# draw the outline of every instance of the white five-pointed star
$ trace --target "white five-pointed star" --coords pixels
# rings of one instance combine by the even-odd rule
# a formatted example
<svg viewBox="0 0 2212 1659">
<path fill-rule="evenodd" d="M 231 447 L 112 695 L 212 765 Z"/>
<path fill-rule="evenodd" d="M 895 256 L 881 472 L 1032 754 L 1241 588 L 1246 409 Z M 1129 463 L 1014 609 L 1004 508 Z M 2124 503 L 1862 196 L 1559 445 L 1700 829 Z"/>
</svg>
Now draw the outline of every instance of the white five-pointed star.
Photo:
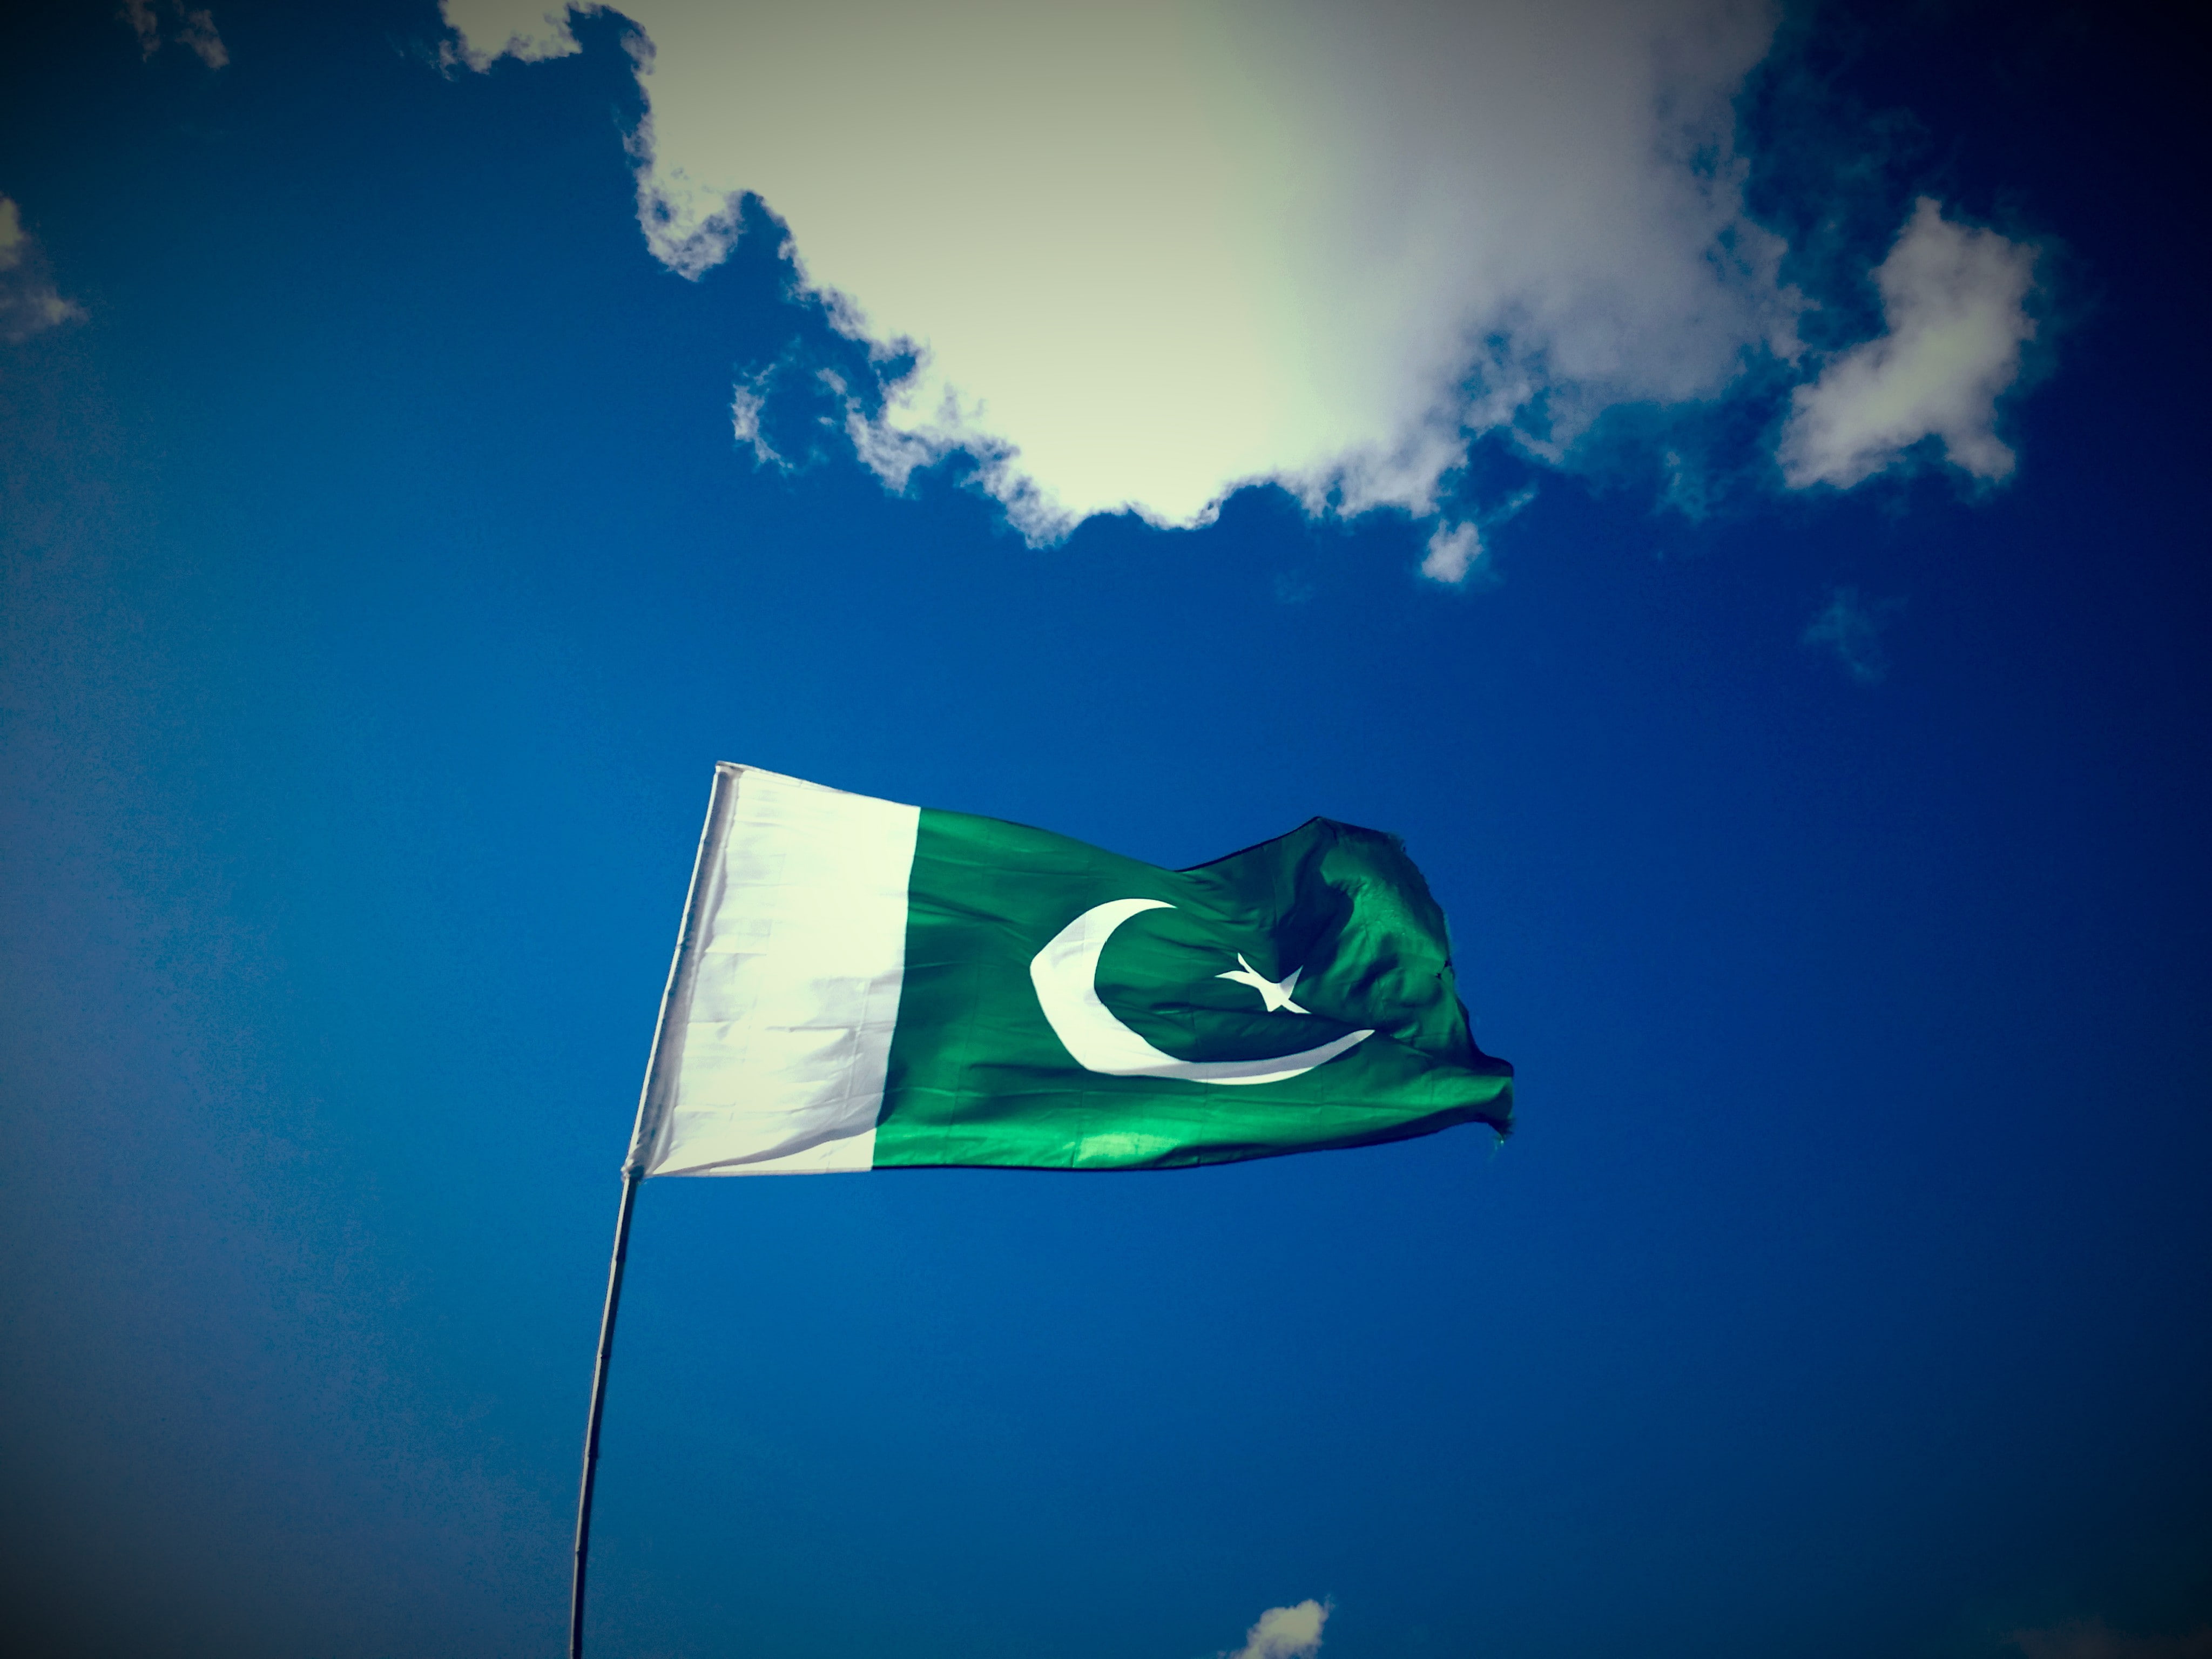
<svg viewBox="0 0 2212 1659">
<path fill-rule="evenodd" d="M 1215 977 L 1248 985 L 1257 990 L 1262 998 L 1266 1012 L 1285 1011 L 1304 1015 L 1310 1012 L 1291 1000 L 1291 994 L 1304 969 L 1295 969 L 1280 982 L 1267 980 L 1251 967 L 1240 952 L 1237 957 L 1242 971 L 1224 972 Z"/>
</svg>

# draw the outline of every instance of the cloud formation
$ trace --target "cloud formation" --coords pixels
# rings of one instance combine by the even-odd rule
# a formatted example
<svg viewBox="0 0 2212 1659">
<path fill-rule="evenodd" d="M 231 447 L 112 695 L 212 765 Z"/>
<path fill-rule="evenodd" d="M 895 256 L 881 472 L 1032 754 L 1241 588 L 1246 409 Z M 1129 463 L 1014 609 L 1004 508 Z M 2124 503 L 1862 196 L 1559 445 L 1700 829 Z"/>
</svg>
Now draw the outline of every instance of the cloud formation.
<svg viewBox="0 0 2212 1659">
<path fill-rule="evenodd" d="M 1492 567 L 1484 562 L 1488 552 L 1487 532 L 1513 518 L 1534 500 L 1537 491 L 1533 486 L 1525 488 L 1499 505 L 1470 517 L 1441 516 L 1433 523 L 1419 568 L 1422 574 L 1447 586 L 1465 586 L 1471 577 L 1492 574 Z"/>
<path fill-rule="evenodd" d="M 1321 1650 L 1323 1628 L 1330 1610 L 1322 1603 L 1310 1599 L 1291 1607 L 1269 1608 L 1249 1631 L 1245 1644 L 1233 1654 L 1222 1655 L 1222 1659 L 1312 1659 Z"/>
<path fill-rule="evenodd" d="M 1473 429 L 1508 426 L 1554 453 L 1613 402 L 1711 396 L 1751 351 L 1795 352 L 1794 301 L 1773 280 L 1780 245 L 1743 216 L 1729 98 L 1770 44 L 1772 11 L 1747 0 L 1503 0 L 1486 7 L 1393 0 L 1353 8 L 1318 0 L 1133 0 L 1116 7 L 1022 7 L 998 0 L 829 0 L 807 7 L 627 0 L 649 114 L 637 136 L 641 220 L 659 258 L 694 275 L 724 258 L 738 230 L 732 196 L 752 190 L 789 225 L 808 282 L 837 296 L 856 335 L 920 347 L 922 360 L 875 419 L 887 438 L 976 453 L 1023 527 L 1040 534 L 1125 505 L 1162 524 L 1198 522 L 1238 482 L 1283 477 L 1317 505 L 1430 507 Z M 446 0 L 457 62 L 544 58 L 577 49 L 566 9 L 532 0 Z"/>
<path fill-rule="evenodd" d="M 82 308 L 58 293 L 41 246 L 22 224 L 19 206 L 11 198 L 0 194 L 0 340 L 14 344 L 46 330 L 84 317 Z"/>
<path fill-rule="evenodd" d="M 1842 586 L 1833 590 L 1827 605 L 1811 623 L 1802 637 L 1805 646 L 1832 651 L 1850 677 L 1863 685 L 1877 685 L 1887 677 L 1888 664 L 1881 634 L 1900 604 L 1896 599 L 1866 602 L 1854 587 Z"/>
<path fill-rule="evenodd" d="M 1426 522 L 1426 574 L 1455 583 L 1483 568 L 1479 514 L 1447 508 L 1474 438 L 1500 434 L 1535 461 L 1559 463 L 1609 409 L 1703 404 L 1796 376 L 1804 298 L 1779 277 L 1784 243 L 1747 216 L 1733 100 L 1775 39 L 1776 0 L 1128 0 L 1113 6 L 1029 6 L 1014 0 L 621 0 L 647 112 L 632 138 L 641 228 L 660 261 L 695 277 L 729 254 L 750 191 L 787 224 L 805 285 L 871 354 L 875 383 L 838 386 L 854 453 L 892 486 L 955 453 L 1032 539 L 1052 539 L 1091 514 L 1127 509 L 1164 526 L 1203 523 L 1241 483 L 1279 481 L 1318 515 L 1396 507 Z M 2016 372 L 2018 338 L 2002 345 L 2033 259 L 1990 232 L 1960 230 L 1927 203 L 1878 272 L 1891 331 L 1832 362 L 1790 414 L 1789 482 L 1856 483 L 1932 432 L 1959 465 L 1995 477 L 2011 459 L 1989 430 L 1994 399 Z M 538 61 L 579 51 L 574 16 L 609 8 L 553 0 L 444 0 L 449 66 Z M 737 396 L 738 438 L 761 453 L 761 382 Z"/>
<path fill-rule="evenodd" d="M 1822 483 L 1846 489 L 1894 464 L 1923 439 L 1939 439 L 1945 459 L 1978 479 L 1993 483 L 2010 476 L 2016 456 L 1995 432 L 1996 400 L 2019 377 L 2022 347 L 2036 332 L 2026 303 L 2033 285 L 2036 250 L 1986 229 L 1966 228 L 1943 217 L 1941 203 L 1923 196 L 1891 252 L 1872 273 L 1882 299 L 1887 332 L 1835 358 L 1812 385 L 1797 387 L 1778 454 L 1787 482 L 1796 489 Z"/>
<path fill-rule="evenodd" d="M 195 54 L 209 70 L 220 70 L 229 62 L 228 51 L 208 9 L 187 9 L 181 0 L 169 0 L 166 10 L 174 19 L 167 38 Z M 142 59 L 150 59 L 165 43 L 161 9 L 155 0 L 125 0 L 122 15 L 133 30 L 141 47 Z"/>
</svg>

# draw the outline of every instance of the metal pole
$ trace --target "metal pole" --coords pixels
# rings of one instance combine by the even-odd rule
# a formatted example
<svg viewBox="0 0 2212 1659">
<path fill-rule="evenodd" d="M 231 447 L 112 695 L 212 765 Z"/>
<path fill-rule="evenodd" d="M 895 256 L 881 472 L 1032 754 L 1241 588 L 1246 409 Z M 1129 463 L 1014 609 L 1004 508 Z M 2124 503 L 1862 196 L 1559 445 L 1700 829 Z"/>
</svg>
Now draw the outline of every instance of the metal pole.
<svg viewBox="0 0 2212 1659">
<path fill-rule="evenodd" d="M 582 1659 L 587 1553 L 604 1402 L 635 1194 L 642 1176 L 640 1170 L 625 1169 L 598 1349 L 584 1450 L 574 1542 L 569 1642 L 569 1659 Z"/>
<path fill-rule="evenodd" d="M 605 1396 L 636 1190 L 653 1162 L 652 1149 L 659 1112 L 665 1109 L 669 1082 L 661 1074 L 680 1047 L 663 1048 L 673 1016 L 678 1032 L 693 972 L 692 951 L 702 896 L 711 884 L 709 871 L 744 768 L 719 763 L 686 897 L 678 939 L 662 997 L 629 1154 L 624 1160 L 623 1188 L 599 1336 L 585 1443 L 574 1543 L 569 1645 L 569 1659 L 581 1659 L 588 1544 Z"/>
</svg>

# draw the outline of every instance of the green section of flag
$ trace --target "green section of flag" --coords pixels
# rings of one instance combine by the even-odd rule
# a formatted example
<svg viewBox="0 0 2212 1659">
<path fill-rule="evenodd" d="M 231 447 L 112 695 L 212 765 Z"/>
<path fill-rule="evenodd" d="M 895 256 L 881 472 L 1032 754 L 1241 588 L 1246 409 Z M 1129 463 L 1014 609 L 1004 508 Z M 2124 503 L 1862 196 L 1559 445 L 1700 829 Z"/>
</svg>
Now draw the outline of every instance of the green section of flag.
<svg viewBox="0 0 2212 1659">
<path fill-rule="evenodd" d="M 1407 1139 L 1468 1121 L 1510 1126 L 1511 1067 L 1475 1048 L 1453 982 L 1443 916 L 1395 838 L 1326 820 L 1192 871 L 1168 872 L 1043 831 L 966 815 L 923 811 L 910 877 L 903 981 L 874 1152 L 874 1166 L 975 1165 L 1133 1170 L 1221 1162 Z M 1121 899 L 1159 902 L 1115 927 L 1096 963 L 1097 997 L 1114 1019 L 1179 1061 L 1250 1060 L 1312 1049 L 1362 1029 L 1375 1035 L 1292 1079 L 1231 1086 L 1177 1077 L 1107 1075 L 1082 1066 L 1046 1017 L 1030 969 L 1036 955 L 1086 910 Z M 1269 1009 L 1257 979 L 1279 997 L 1294 969 L 1293 1009 Z"/>
</svg>

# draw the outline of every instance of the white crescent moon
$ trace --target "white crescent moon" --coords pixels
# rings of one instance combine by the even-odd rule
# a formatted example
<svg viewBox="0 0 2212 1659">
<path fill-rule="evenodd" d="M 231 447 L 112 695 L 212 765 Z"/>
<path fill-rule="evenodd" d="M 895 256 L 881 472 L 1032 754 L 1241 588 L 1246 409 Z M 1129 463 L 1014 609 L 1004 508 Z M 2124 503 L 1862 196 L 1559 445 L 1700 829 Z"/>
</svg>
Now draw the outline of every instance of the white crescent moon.
<svg viewBox="0 0 2212 1659">
<path fill-rule="evenodd" d="M 1357 1030 L 1319 1047 L 1279 1056 L 1247 1060 L 1211 1062 L 1182 1060 L 1153 1047 L 1107 1010 L 1096 990 L 1096 975 L 1101 951 L 1114 932 L 1129 918 L 1146 910 L 1176 907 L 1155 899 L 1124 899 L 1095 906 L 1068 924 L 1032 959 L 1030 972 L 1042 1008 L 1054 1033 L 1082 1068 L 1105 1075 L 1171 1077 L 1217 1085 L 1258 1085 L 1288 1079 L 1324 1064 L 1374 1034 L 1371 1030 Z"/>
</svg>

